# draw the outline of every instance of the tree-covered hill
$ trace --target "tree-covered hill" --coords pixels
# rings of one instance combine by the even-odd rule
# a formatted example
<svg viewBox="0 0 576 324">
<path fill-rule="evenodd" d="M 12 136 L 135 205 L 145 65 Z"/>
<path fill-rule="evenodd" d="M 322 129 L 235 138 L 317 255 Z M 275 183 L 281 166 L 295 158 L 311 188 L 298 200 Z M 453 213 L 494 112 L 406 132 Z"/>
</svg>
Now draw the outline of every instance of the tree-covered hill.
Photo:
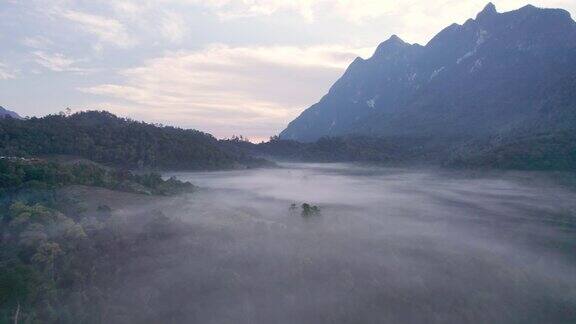
<svg viewBox="0 0 576 324">
<path fill-rule="evenodd" d="M 455 167 L 495 169 L 538 170 L 572 171 L 576 171 L 576 133 L 572 130 L 562 132 L 548 132 L 537 134 L 516 134 L 515 136 L 503 137 L 494 136 L 486 140 L 478 141 L 473 141 L 465 145 L 460 146 L 443 161 L 446 166 Z"/>
<path fill-rule="evenodd" d="M 111 293 L 126 271 L 123 265 L 126 260 L 133 260 L 143 256 L 168 238 L 173 238 L 188 230 L 186 224 L 167 217 L 157 210 L 141 209 L 144 202 L 158 203 L 164 199 L 176 199 L 172 195 L 192 192 L 195 188 L 192 184 L 174 179 L 163 180 L 158 174 L 138 174 L 99 166 L 93 163 L 59 164 L 38 159 L 2 158 L 0 162 L 0 323 L 103 323 L 119 317 L 116 313 L 109 314 Z M 120 213 L 110 201 L 110 195 L 122 202 L 121 209 L 138 203 L 139 208 L 132 218 Z M 79 200 L 69 193 L 87 189 L 89 197 Z M 105 202 L 89 207 L 92 200 Z M 106 199 L 97 197 L 104 194 Z"/>
<path fill-rule="evenodd" d="M 296 162 L 366 162 L 397 166 L 415 165 L 420 166 L 432 166 L 450 168 L 528 170 L 576 171 L 576 135 L 573 131 L 533 133 L 528 130 L 524 132 L 516 131 L 512 134 L 497 135 L 487 138 L 464 141 L 451 141 L 445 138 L 433 140 L 415 137 L 375 137 L 355 135 L 336 137 L 323 137 L 314 142 L 301 142 L 274 137 L 268 142 L 257 144 L 236 140 L 223 141 L 223 145 L 228 150 L 268 159 Z"/>
<path fill-rule="evenodd" d="M 61 154 L 78 156 L 109 165 L 131 168 L 181 169 L 217 169 L 259 165 L 264 162 L 244 155 L 224 151 L 213 136 L 199 131 L 150 124 L 119 117 L 104 111 L 86 111 L 67 116 L 63 114 L 20 120 L 8 118 L 0 120 L 0 155 L 24 157 Z"/>
<path fill-rule="evenodd" d="M 119 191 L 150 195 L 172 195 L 194 190 L 194 186 L 189 183 L 180 182 L 174 178 L 164 180 L 159 173 L 147 173 L 137 174 L 130 171 L 103 167 L 94 163 L 82 162 L 66 164 L 51 162 L 38 159 L 4 158 L 0 158 L 0 210 L 3 202 L 15 193 L 24 191 L 29 192 L 51 190 L 72 185 L 94 186 Z"/>
<path fill-rule="evenodd" d="M 269 142 L 263 143 L 253 146 L 251 151 L 253 155 L 292 161 L 317 162 L 352 162 L 356 161 L 373 162 L 383 162 L 396 163 L 408 160 L 407 152 L 400 141 L 375 137 L 359 136 L 346 136 L 342 137 L 324 137 L 314 142 L 308 143 L 301 143 L 296 141 L 273 138 Z"/>
</svg>

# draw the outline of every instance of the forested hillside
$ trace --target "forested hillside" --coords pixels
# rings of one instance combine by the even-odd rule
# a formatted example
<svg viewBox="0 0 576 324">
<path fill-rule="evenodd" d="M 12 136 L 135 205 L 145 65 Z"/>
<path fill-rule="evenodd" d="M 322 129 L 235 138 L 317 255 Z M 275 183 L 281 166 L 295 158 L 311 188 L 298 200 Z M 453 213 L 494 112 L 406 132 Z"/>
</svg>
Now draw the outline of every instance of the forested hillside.
<svg viewBox="0 0 576 324">
<path fill-rule="evenodd" d="M 216 169 L 257 166 L 264 162 L 239 154 L 232 154 L 221 149 L 217 140 L 211 135 L 198 131 L 150 124 L 119 117 L 105 111 L 86 111 L 67 116 L 63 114 L 23 120 L 10 118 L 0 119 L 0 156 L 30 157 L 35 156 L 61 154 L 77 156 L 110 165 L 131 168 L 180 169 L 192 170 L 197 169 Z"/>
<path fill-rule="evenodd" d="M 118 215 L 109 197 L 115 197 L 124 209 L 133 199 L 141 206 L 146 202 L 158 201 L 163 196 L 191 192 L 196 188 L 192 184 L 174 179 L 164 180 L 157 174 L 145 174 L 137 175 L 127 171 L 120 171 L 85 162 L 65 165 L 34 159 L 4 159 L 0 160 L 0 323 L 94 323 L 107 322 L 106 318 L 118 315 L 106 311 L 110 306 L 104 307 L 111 294 L 116 277 L 122 273 L 122 265 L 126 260 L 137 257 L 152 246 L 184 230 L 184 225 L 168 218 L 159 212 L 139 212 L 133 219 Z M 88 198 L 78 200 L 66 193 L 65 188 L 72 192 L 88 191 Z M 106 202 L 90 207 L 92 200 L 102 200 Z"/>
<path fill-rule="evenodd" d="M 450 152 L 443 161 L 445 166 L 456 167 L 494 169 L 537 170 L 576 171 L 576 134 L 571 131 L 531 134 L 519 134 L 509 137 L 493 137 L 480 141 L 472 141 Z"/>
<path fill-rule="evenodd" d="M 324 137 L 312 143 L 306 143 L 290 140 L 284 140 L 276 137 L 267 142 L 256 144 L 238 140 L 224 141 L 226 147 L 231 150 L 239 150 L 251 155 L 271 159 L 290 161 L 313 162 L 344 162 L 363 161 L 396 163 L 409 161 L 409 153 L 402 146 L 402 142 L 391 139 L 384 139 L 375 137 L 359 136 L 347 136 L 345 137 Z"/>
<path fill-rule="evenodd" d="M 485 169 L 576 171 L 576 135 L 568 130 L 563 132 L 545 132 L 537 134 L 516 132 L 512 135 L 503 137 L 495 136 L 479 140 L 470 140 L 463 142 L 452 142 L 444 138 L 433 140 L 415 137 L 410 138 L 400 137 L 376 137 L 353 135 L 338 137 L 323 137 L 313 142 L 301 142 L 274 137 L 270 141 L 256 144 L 238 140 L 222 141 L 224 147 L 229 150 L 267 159 L 296 162 L 368 162 L 391 166 L 426 166 L 450 168 Z"/>
</svg>

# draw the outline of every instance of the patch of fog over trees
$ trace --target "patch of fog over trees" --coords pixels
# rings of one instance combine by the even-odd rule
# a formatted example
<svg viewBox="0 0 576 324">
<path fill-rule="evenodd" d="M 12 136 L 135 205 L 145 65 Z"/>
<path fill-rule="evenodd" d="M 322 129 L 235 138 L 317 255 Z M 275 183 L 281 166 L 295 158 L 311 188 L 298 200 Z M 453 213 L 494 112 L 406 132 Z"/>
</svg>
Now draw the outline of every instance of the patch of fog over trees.
<svg viewBox="0 0 576 324">
<path fill-rule="evenodd" d="M 115 289 L 109 304 L 124 308 L 126 318 L 110 317 L 110 321 L 125 319 L 140 322 L 257 323 L 456 323 L 469 322 L 566 323 L 574 321 L 576 302 L 575 224 L 576 194 L 553 181 L 530 174 L 510 173 L 478 177 L 454 173 L 372 168 L 344 165 L 296 165 L 281 169 L 174 174 L 203 188 L 162 212 L 190 226 L 186 232 L 150 247 L 146 255 L 130 261 L 123 270 L 125 276 Z M 319 205 L 322 212 L 316 217 L 305 217 L 291 210 L 291 205 L 307 202 Z"/>
<path fill-rule="evenodd" d="M 575 236 L 576 194 L 563 173 L 552 179 L 549 174 L 506 172 L 473 174 L 448 171 L 370 167 L 348 164 L 281 164 L 281 168 L 267 169 L 164 174 L 197 185 L 192 193 L 160 198 L 79 187 L 59 189 L 59 194 L 81 201 L 85 212 L 81 222 L 89 239 L 90 254 L 74 261 L 87 268 L 94 265 L 89 286 L 76 287 L 62 298 L 52 311 L 72 323 L 80 315 L 84 322 L 127 323 L 552 323 L 572 323 L 576 315 L 576 277 Z M 94 219 L 107 230 L 101 231 L 92 226 Z M 65 265 L 56 262 L 56 270 L 62 271 Z M 9 309 L 12 315 L 18 304 Z"/>
</svg>

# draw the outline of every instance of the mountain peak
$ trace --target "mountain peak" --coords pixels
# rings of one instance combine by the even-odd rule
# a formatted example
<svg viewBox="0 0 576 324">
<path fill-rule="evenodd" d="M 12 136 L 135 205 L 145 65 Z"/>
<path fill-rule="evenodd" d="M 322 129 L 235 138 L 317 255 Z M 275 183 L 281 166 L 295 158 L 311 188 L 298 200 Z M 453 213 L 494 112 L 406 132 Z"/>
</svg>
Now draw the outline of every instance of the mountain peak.
<svg viewBox="0 0 576 324">
<path fill-rule="evenodd" d="M 395 34 L 394 34 L 386 41 L 389 42 L 397 42 L 404 43 L 404 42 L 400 37 Z"/>
<path fill-rule="evenodd" d="M 364 59 L 360 57 L 356 57 L 352 63 L 352 65 L 360 64 L 360 63 L 364 62 Z"/>
<path fill-rule="evenodd" d="M 403 41 L 400 37 L 395 34 L 388 39 L 380 44 L 379 47 L 394 47 L 400 45 L 407 45 L 407 43 Z"/>
<path fill-rule="evenodd" d="M 498 14 L 497 10 L 495 6 L 492 2 L 489 2 L 480 13 L 479 12 L 476 18 L 477 20 L 482 19 L 488 17 L 494 16 L 494 15 Z"/>
<path fill-rule="evenodd" d="M 396 49 L 409 45 L 401 39 L 401 38 L 396 35 L 392 35 L 389 39 L 381 43 L 377 48 L 375 52 L 374 56 L 380 56 L 392 50 Z"/>
<path fill-rule="evenodd" d="M 453 24 L 443 29 L 425 46 L 406 44 L 396 34 L 380 44 L 373 57 L 365 61 L 357 60 L 319 102 L 303 113 L 282 132 L 280 137 L 306 141 L 315 140 L 323 136 L 335 136 L 355 134 L 413 138 L 433 136 L 456 138 L 489 136 L 525 125 L 533 125 L 546 129 L 556 129 L 556 121 L 564 127 L 576 125 L 576 110 L 573 106 L 556 103 L 573 102 L 574 92 L 561 91 L 552 93 L 561 84 L 573 85 L 573 77 L 576 66 L 574 55 L 576 47 L 576 24 L 563 9 L 544 9 L 528 6 L 504 13 L 498 13 L 491 2 L 478 15 L 477 20 L 469 20 L 463 25 Z M 549 113 L 544 111 L 544 106 L 551 107 Z"/>
</svg>

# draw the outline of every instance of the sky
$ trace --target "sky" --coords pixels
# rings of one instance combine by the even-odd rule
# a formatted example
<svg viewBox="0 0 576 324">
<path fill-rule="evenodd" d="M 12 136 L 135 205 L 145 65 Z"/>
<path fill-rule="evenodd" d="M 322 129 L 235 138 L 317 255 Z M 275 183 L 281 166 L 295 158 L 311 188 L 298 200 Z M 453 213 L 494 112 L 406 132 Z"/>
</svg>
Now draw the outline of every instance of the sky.
<svg viewBox="0 0 576 324">
<path fill-rule="evenodd" d="M 278 133 L 305 109 L 319 100 L 357 55 L 368 59 L 379 43 L 396 34 L 406 42 L 424 44 L 443 28 L 455 22 L 460 24 L 475 16 L 487 4 L 485 0 L 163 0 L 0 0 L 0 105 L 24 116 L 43 116 L 70 108 L 74 112 L 85 110 L 107 110 L 120 116 L 150 122 L 202 130 L 220 138 L 242 135 L 254 141 L 264 140 Z M 541 7 L 563 8 L 576 15 L 576 0 L 533 0 L 531 4 Z M 526 0 L 493 1 L 500 13 L 527 5 Z"/>
</svg>

